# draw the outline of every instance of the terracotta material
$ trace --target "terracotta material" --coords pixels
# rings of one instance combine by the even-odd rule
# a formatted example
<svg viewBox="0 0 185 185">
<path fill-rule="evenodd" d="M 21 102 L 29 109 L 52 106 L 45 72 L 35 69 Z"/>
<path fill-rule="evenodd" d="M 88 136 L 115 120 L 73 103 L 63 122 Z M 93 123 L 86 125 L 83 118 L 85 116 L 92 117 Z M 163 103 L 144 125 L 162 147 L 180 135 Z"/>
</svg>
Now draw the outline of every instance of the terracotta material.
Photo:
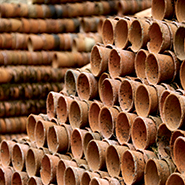
<svg viewBox="0 0 185 185">
<path fill-rule="evenodd" d="M 181 64 L 180 69 L 180 73 L 179 71 L 180 75 L 180 82 L 182 86 L 183 89 L 185 89 L 185 78 L 184 74 L 185 68 L 185 62 L 184 60 Z"/>
<path fill-rule="evenodd" d="M 172 132 L 169 143 L 170 149 L 170 153 L 172 160 L 174 156 L 173 152 L 174 144 L 177 138 L 180 136 L 184 137 L 185 135 L 185 131 L 179 129 L 175 130 L 174 132 Z"/>
<path fill-rule="evenodd" d="M 115 127 L 115 131 L 118 142 L 122 145 L 123 144 L 130 141 L 131 137 L 131 127 L 134 121 L 134 120 L 137 116 L 136 114 L 132 113 L 120 112 L 117 117 Z"/>
<path fill-rule="evenodd" d="M 42 121 L 43 118 L 39 115 L 30 114 L 28 117 L 27 122 L 26 128 L 27 134 L 30 140 L 31 141 L 35 141 L 35 139 L 34 130 L 37 122 L 41 119 Z"/>
<path fill-rule="evenodd" d="M 103 106 L 100 111 L 99 114 L 98 121 L 99 119 L 99 124 L 100 132 L 104 137 L 108 139 L 115 138 L 115 126 L 117 117 L 119 113 L 119 110 L 115 108 L 111 107 L 110 108 L 106 106 Z"/>
<path fill-rule="evenodd" d="M 29 177 L 35 176 L 39 176 L 40 174 L 41 165 L 41 161 L 44 156 L 44 152 L 43 150 L 34 148 L 30 148 L 27 152 L 26 159 L 25 164 L 26 162 L 26 171 Z"/>
<path fill-rule="evenodd" d="M 69 110 L 70 105 L 73 100 L 73 98 L 69 96 L 63 95 L 61 95 L 58 99 L 56 111 L 57 119 L 59 122 L 60 123 L 64 123 L 68 122 Z"/>
<path fill-rule="evenodd" d="M 41 165 L 40 176 L 43 183 L 44 184 L 55 183 L 56 181 L 56 170 L 58 163 L 60 159 L 56 156 L 48 154 L 45 154 L 43 158 L 42 157 Z"/>
<path fill-rule="evenodd" d="M 184 96 L 180 95 L 179 95 L 176 93 L 170 93 L 166 98 L 164 102 L 163 108 L 164 118 L 163 116 L 164 122 L 169 130 L 174 131 L 179 128 L 181 128 L 181 130 L 184 126 L 184 105 L 185 101 Z"/>
<path fill-rule="evenodd" d="M 6 140 L 2 140 L 4 141 L 1 141 L 0 149 L 1 153 L 0 152 L 1 160 L 1 164 L 6 167 L 9 166 L 13 165 L 12 164 L 13 148 L 16 143 L 16 142 L 9 140 L 10 141 Z"/>
<path fill-rule="evenodd" d="M 28 37 L 27 46 L 28 47 L 28 51 L 33 51 L 42 50 L 44 45 L 43 39 L 39 36 L 37 35 L 32 35 Z"/>
<path fill-rule="evenodd" d="M 80 185 L 89 185 L 92 178 L 96 177 L 100 177 L 101 176 L 97 173 L 88 171 L 85 171 L 82 176 L 81 179 Z"/>
<path fill-rule="evenodd" d="M 108 58 L 111 51 L 111 49 L 107 47 L 100 45 L 96 44 L 92 49 L 91 52 L 91 56 L 90 61 L 92 74 L 97 77 L 99 77 L 102 73 L 107 71 L 108 69 Z"/>
<path fill-rule="evenodd" d="M 154 19 L 162 20 L 165 19 L 172 19 L 175 13 L 174 6 L 174 2 L 171 0 L 166 0 L 158 1 L 160 0 L 156 0 L 152 1 L 152 15 Z"/>
<path fill-rule="evenodd" d="M 148 150 L 142 149 L 138 149 L 137 151 L 141 152 L 143 154 L 145 163 L 147 163 L 148 160 L 153 159 L 158 159 L 156 152 L 154 152 L 150 150 L 146 149 Z"/>
<path fill-rule="evenodd" d="M 102 83 L 100 89 L 101 87 L 100 92 L 101 95 L 100 96 L 102 100 L 103 103 L 108 106 L 112 106 L 118 104 L 118 90 L 121 83 L 119 80 L 112 79 L 106 78 L 105 78 Z"/>
<path fill-rule="evenodd" d="M 156 184 L 160 183 L 161 185 L 165 183 L 170 174 L 171 173 L 168 165 L 166 161 L 165 160 L 157 159 L 151 159 L 147 161 L 145 168 L 145 176 L 144 174 L 145 184 L 147 185 Z"/>
<path fill-rule="evenodd" d="M 85 134 L 83 138 L 82 145 L 83 143 L 83 149 L 85 157 L 86 159 L 87 153 L 87 147 L 89 142 L 94 139 L 97 140 L 101 140 L 102 138 L 101 134 L 97 132 L 92 132 L 90 131 L 86 133 Z"/>
<path fill-rule="evenodd" d="M 109 44 L 112 44 L 112 46 L 115 42 L 115 28 L 117 21 L 117 20 L 110 18 L 106 18 L 108 19 L 104 20 L 102 27 L 102 39 L 103 43 L 105 46 Z"/>
<path fill-rule="evenodd" d="M 123 155 L 121 163 L 122 176 L 125 183 L 128 184 L 134 184 L 134 183 L 142 181 L 144 176 L 144 168 L 145 166 L 144 157 L 142 153 L 137 151 L 127 150 L 123 153 Z"/>
<path fill-rule="evenodd" d="M 83 158 L 84 154 L 84 152 L 83 139 L 85 135 L 88 131 L 84 129 L 80 129 L 77 128 L 73 129 L 73 131 L 71 137 L 71 151 L 74 157 L 75 158 L 79 158 L 77 159 Z"/>
<path fill-rule="evenodd" d="M 158 98 L 156 90 L 153 86 L 141 84 L 142 85 L 139 85 L 137 89 L 136 89 L 134 101 L 135 102 L 135 106 L 136 112 L 139 116 L 146 117 L 150 114 L 155 114 L 158 108 Z"/>
<path fill-rule="evenodd" d="M 69 146 L 67 145 L 69 145 L 68 134 L 65 128 L 65 127 L 55 125 L 50 127 L 49 128 L 47 132 L 47 142 L 49 150 L 54 153 L 58 153 L 65 152 L 67 151 Z"/>
<path fill-rule="evenodd" d="M 1 165 L 0 170 L 0 182 L 1 184 L 5 184 L 6 185 L 11 184 L 11 180 L 14 172 L 13 168 L 9 166 L 5 167 L 2 167 Z"/>
<path fill-rule="evenodd" d="M 152 12 L 151 7 L 148 8 L 139 12 L 136 12 L 134 15 L 134 17 L 140 18 L 151 17 L 152 17 Z M 147 1 L 146 0 L 146 2 L 147 2 Z M 148 0 L 148 2 L 149 2 L 149 1 Z"/>
<path fill-rule="evenodd" d="M 90 60 L 89 53 L 72 52 L 55 52 L 55 53 L 53 57 L 52 66 L 55 68 L 64 67 L 73 68 L 77 67 L 81 67 L 87 64 Z"/>
<path fill-rule="evenodd" d="M 171 174 L 168 178 L 166 182 L 166 185 L 171 185 L 175 184 L 180 185 L 180 184 L 184 185 L 185 183 L 185 178 L 184 174 L 178 173 L 179 172 L 175 172 Z"/>
<path fill-rule="evenodd" d="M 135 72 L 138 78 L 145 79 L 146 79 L 145 69 L 146 59 L 149 53 L 147 50 L 141 49 L 136 53 L 135 61 L 134 62 Z"/>
<path fill-rule="evenodd" d="M 110 176 L 113 177 L 119 177 L 121 174 L 121 162 L 123 155 L 123 154 L 127 149 L 128 151 L 128 147 L 124 146 L 115 145 L 112 145 L 108 146 L 108 147 L 106 151 L 106 162 L 107 170 Z"/>
<path fill-rule="evenodd" d="M 161 21 L 156 21 L 158 20 L 154 21 L 153 22 L 149 28 L 148 33 L 150 40 L 147 45 L 147 47 L 150 52 L 157 53 L 161 53 L 165 50 L 171 49 L 170 48 L 172 44 L 172 40 L 170 30 L 167 25 L 168 24 L 165 24 Z"/>
<path fill-rule="evenodd" d="M 30 177 L 27 184 L 30 185 L 43 185 L 42 181 L 40 177 L 33 176 L 31 177 Z"/>
<path fill-rule="evenodd" d="M 84 72 L 80 73 L 80 74 L 77 79 L 77 91 L 78 95 L 81 100 L 85 99 L 86 100 L 92 99 L 96 99 L 98 95 L 98 84 L 97 80 L 92 73 L 89 73 Z"/>
<path fill-rule="evenodd" d="M 25 170 L 25 169 L 26 165 L 25 167 L 26 156 L 28 151 L 30 147 L 28 145 L 24 144 L 16 143 L 13 147 L 12 162 L 13 168 L 17 171 L 21 171 Z"/>
<path fill-rule="evenodd" d="M 95 99 L 91 105 L 90 104 L 88 116 L 89 124 L 90 127 L 93 132 L 97 131 L 98 132 L 100 131 L 98 119 L 99 114 L 101 109 L 103 105 L 102 103 L 96 100 Z"/>
<path fill-rule="evenodd" d="M 18 172 L 19 171 L 15 171 L 12 176 L 11 184 L 22 185 L 28 184 L 27 183 L 29 179 L 29 178 L 26 172 L 22 171 Z"/>
<path fill-rule="evenodd" d="M 133 52 L 125 50 L 120 50 L 122 49 L 114 48 L 116 49 L 112 49 L 109 56 L 108 65 L 109 72 L 111 77 L 114 78 L 121 76 L 130 75 L 135 73 L 134 65 L 135 55 Z"/>
<path fill-rule="evenodd" d="M 95 140 L 91 140 L 88 145 L 87 148 L 87 154 L 86 158 L 90 169 L 93 170 L 104 170 L 106 167 L 105 161 L 106 151 L 107 147 L 108 149 L 109 144 L 107 142 Z"/>
<path fill-rule="evenodd" d="M 131 128 L 131 136 L 133 144 L 134 145 L 136 149 L 146 149 L 150 146 L 155 143 L 157 135 L 157 127 L 155 123 L 152 119 L 148 118 L 139 117 L 139 115 L 134 121 Z M 141 133 L 143 134 L 140 134 Z"/>
<path fill-rule="evenodd" d="M 133 80 L 125 79 L 121 82 L 121 84 L 118 91 L 118 98 L 119 104 L 122 110 L 128 112 L 132 112 L 135 108 L 134 98 L 135 96 L 135 92 L 138 87 L 141 83 Z"/>
<path fill-rule="evenodd" d="M 176 73 L 174 67 L 174 62 L 172 57 L 168 55 L 161 54 L 157 54 L 151 53 L 147 56 L 146 61 L 146 65 L 145 72 L 147 81 L 151 84 L 158 84 L 161 82 L 167 82 L 172 80 L 174 76 L 174 73 Z"/>
<path fill-rule="evenodd" d="M 185 137 L 183 136 L 179 136 L 175 141 L 173 147 L 173 160 L 177 168 L 180 173 L 184 173 L 184 165 L 185 165 L 184 161 L 184 157 L 183 152 L 184 154 Z"/>
<path fill-rule="evenodd" d="M 63 185 L 64 183 L 64 175 L 65 171 L 69 166 L 72 167 L 78 167 L 76 162 L 69 160 L 60 159 L 60 161 L 59 161 L 57 166 L 56 173 L 57 184 L 59 185 Z"/>
<path fill-rule="evenodd" d="M 88 106 L 86 102 L 84 101 L 76 100 L 74 99 L 71 104 L 70 106 L 69 113 L 69 121 L 72 128 L 83 128 L 88 125 Z"/>
<path fill-rule="evenodd" d="M 149 41 L 148 30 L 150 26 L 150 24 L 151 24 L 149 20 L 145 19 L 135 19 L 130 26 L 130 28 L 128 34 L 129 41 L 131 42 L 131 47 L 132 51 L 136 52 L 140 50 L 142 48 L 146 48 L 147 42 Z"/>
<path fill-rule="evenodd" d="M 56 112 L 57 104 L 58 100 L 61 95 L 62 94 L 52 91 L 48 94 L 47 98 L 46 103 L 47 114 L 49 119 L 55 118 L 56 116 Z"/>
<path fill-rule="evenodd" d="M 115 29 L 115 46 L 118 48 L 124 49 L 128 47 L 130 44 L 128 37 L 128 35 L 130 27 L 131 24 L 134 19 L 132 18 L 122 17 L 124 18 L 120 18 L 117 23 Z"/>
<path fill-rule="evenodd" d="M 89 185 L 109 185 L 109 181 L 108 180 L 96 177 L 93 177 L 90 182 Z"/>
<path fill-rule="evenodd" d="M 171 156 L 171 152 L 169 147 L 170 145 L 170 140 L 172 133 L 166 126 L 165 123 L 163 123 L 159 125 L 157 133 L 157 142 L 156 140 L 158 147 L 158 155 L 162 158 L 169 158 L 167 157 Z"/>
<path fill-rule="evenodd" d="M 75 185 L 80 184 L 80 181 L 83 174 L 85 170 L 81 168 L 73 167 L 67 167 L 64 173 L 64 183 L 65 185 L 69 185 L 73 184 Z"/>
<path fill-rule="evenodd" d="M 76 95 L 77 91 L 76 90 L 77 77 L 79 76 L 80 72 L 76 70 L 68 69 L 66 73 L 65 74 L 65 84 L 66 90 L 69 95 Z"/>
<path fill-rule="evenodd" d="M 175 3 L 175 14 L 178 21 L 179 22 L 184 22 L 185 18 L 185 16 L 183 10 L 184 5 L 182 1 L 181 0 L 177 0 Z"/>
<path fill-rule="evenodd" d="M 34 131 L 36 145 L 39 149 L 39 147 L 47 146 L 47 132 L 49 128 L 50 127 L 56 124 L 54 122 L 39 120 L 36 124 Z"/>
</svg>

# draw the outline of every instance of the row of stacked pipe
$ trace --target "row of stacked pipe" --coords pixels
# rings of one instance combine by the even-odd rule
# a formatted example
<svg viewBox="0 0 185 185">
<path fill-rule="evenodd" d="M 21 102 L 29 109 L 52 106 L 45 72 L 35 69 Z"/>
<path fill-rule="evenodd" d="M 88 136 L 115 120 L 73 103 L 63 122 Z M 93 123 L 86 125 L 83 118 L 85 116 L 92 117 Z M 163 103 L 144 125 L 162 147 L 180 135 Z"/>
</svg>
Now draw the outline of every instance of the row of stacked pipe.
<svg viewBox="0 0 185 185">
<path fill-rule="evenodd" d="M 90 62 L 90 50 L 96 42 L 102 42 L 98 32 L 98 23 L 105 18 L 104 15 L 100 17 L 99 15 L 96 16 L 92 14 L 93 17 L 78 17 L 81 15 L 73 15 L 74 19 L 70 19 L 68 13 L 75 11 L 68 10 L 64 12 L 64 7 L 70 7 L 74 4 L 64 4 L 48 5 L 44 4 L 2 3 L 0 6 L 0 12 L 1 16 L 0 23 L 0 71 L 1 75 L 0 84 L 0 111 L 0 142 L 5 138 L 9 139 L 21 137 L 26 134 L 26 130 L 27 116 L 31 113 L 39 114 L 40 113 L 46 113 L 46 100 L 47 94 L 51 91 L 57 92 L 63 89 L 64 81 L 64 75 L 67 69 L 71 68 L 80 67 Z M 83 7 L 81 2 L 78 7 Z M 111 13 L 115 15 L 115 10 Z M 94 4 L 94 2 L 88 2 Z M 90 24 L 93 26 L 88 26 Z"/>
<path fill-rule="evenodd" d="M 1 154 L 0 181 L 5 184 L 26 184 L 31 185 L 35 184 L 82 185 L 126 185 L 139 184 L 152 185 L 156 184 L 165 185 L 185 185 L 185 150 L 185 134 L 184 130 L 185 116 L 185 89 L 184 26 L 182 21 L 170 20 L 160 20 L 153 17 L 143 17 L 137 16 L 118 16 L 105 18 L 102 24 L 101 34 L 102 43 L 98 42 L 92 48 L 90 52 L 90 63 L 80 68 L 72 69 L 67 69 L 64 75 L 64 87 L 57 92 L 50 91 L 46 100 L 46 113 L 38 114 L 33 113 L 28 116 L 26 126 L 27 136 L 21 139 L 5 140 L 1 142 Z M 34 45 L 34 38 L 29 38 L 29 44 L 33 50 L 41 50 L 46 44 Z M 154 15 L 154 5 L 158 4 L 159 9 L 163 2 L 166 10 L 169 1 L 160 1 L 152 0 L 152 15 Z M 175 6 L 182 1 L 171 1 Z M 70 60 L 65 58 L 65 63 Z M 58 56 L 55 54 L 55 61 Z"/>
</svg>

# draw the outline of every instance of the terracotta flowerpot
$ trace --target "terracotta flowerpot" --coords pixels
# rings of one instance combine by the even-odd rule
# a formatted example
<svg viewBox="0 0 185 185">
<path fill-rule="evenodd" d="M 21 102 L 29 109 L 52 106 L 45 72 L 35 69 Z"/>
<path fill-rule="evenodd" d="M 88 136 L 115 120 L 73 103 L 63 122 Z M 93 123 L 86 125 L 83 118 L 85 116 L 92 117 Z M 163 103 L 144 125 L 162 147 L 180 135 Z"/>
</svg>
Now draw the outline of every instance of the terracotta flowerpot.
<svg viewBox="0 0 185 185">
<path fill-rule="evenodd" d="M 131 127 L 134 121 L 134 120 L 137 116 L 136 114 L 132 113 L 120 112 L 117 117 L 115 127 L 115 131 L 118 142 L 122 145 L 123 144 L 130 141 L 131 137 Z"/>
<path fill-rule="evenodd" d="M 152 15 L 154 19 L 162 20 L 165 19 L 169 19 L 169 20 L 173 18 L 174 14 L 175 14 L 174 3 L 172 0 L 166 0 L 158 1 L 160 0 L 156 0 L 152 1 Z"/>
<path fill-rule="evenodd" d="M 83 145 L 83 149 L 85 157 L 86 159 L 87 153 L 87 147 L 89 142 L 94 139 L 97 140 L 101 140 L 102 139 L 102 135 L 98 132 L 93 132 L 89 131 L 86 133 L 85 134 L 83 138 L 82 145 Z"/>
<path fill-rule="evenodd" d="M 81 184 L 85 185 L 89 185 L 92 178 L 96 177 L 100 177 L 101 176 L 97 173 L 88 171 L 85 171 L 82 175 L 81 180 Z"/>
<path fill-rule="evenodd" d="M 32 148 L 30 148 L 27 152 L 25 163 L 26 165 L 26 171 L 29 177 L 36 176 L 40 175 L 41 163 L 41 161 L 44 156 L 44 151 L 40 149 Z"/>
<path fill-rule="evenodd" d="M 135 108 L 134 102 L 135 92 L 138 87 L 141 83 L 133 80 L 125 79 L 121 82 L 121 84 L 118 91 L 118 98 L 119 104 L 122 110 L 128 112 L 132 112 Z"/>
<path fill-rule="evenodd" d="M 131 24 L 134 19 L 132 18 L 122 17 L 124 18 L 119 19 L 116 25 L 115 30 L 115 46 L 118 48 L 124 49 L 128 47 L 130 44 L 128 37 L 128 35 L 130 27 Z"/>
<path fill-rule="evenodd" d="M 101 95 L 100 96 L 102 100 L 102 101 L 105 105 L 110 106 L 117 105 L 118 103 L 118 90 L 120 86 L 121 82 L 119 80 L 113 79 L 105 78 L 102 83 L 100 89 L 101 87 L 100 92 Z"/>
<path fill-rule="evenodd" d="M 22 185 L 27 184 L 27 183 L 29 179 L 29 178 L 26 172 L 24 171 L 19 171 L 21 172 L 15 171 L 12 176 L 11 184 L 13 184 Z"/>
<path fill-rule="evenodd" d="M 69 112 L 69 122 L 72 128 L 83 128 L 88 125 L 88 108 L 89 110 L 87 103 L 85 101 L 75 100 L 75 99 L 71 102 Z"/>
<path fill-rule="evenodd" d="M 103 106 L 100 111 L 99 114 L 98 118 L 99 124 L 100 132 L 104 137 L 108 139 L 115 138 L 115 126 L 117 117 L 119 113 L 119 110 L 115 108 L 111 107 L 110 108 L 106 106 Z"/>
<path fill-rule="evenodd" d="M 5 140 L 2 140 L 1 143 L 0 147 L 1 151 L 0 156 L 1 154 L 1 164 L 6 167 L 9 166 L 13 165 L 12 164 L 13 148 L 16 143 L 17 142 Z"/>
<path fill-rule="evenodd" d="M 135 71 L 136 74 L 138 78 L 145 79 L 146 79 L 145 69 L 146 59 L 149 53 L 147 50 L 141 49 L 137 52 L 134 63 Z"/>
<path fill-rule="evenodd" d="M 96 177 L 93 177 L 90 182 L 89 185 L 109 185 L 109 181 L 105 179 Z"/>
<path fill-rule="evenodd" d="M 182 1 L 181 0 L 177 0 L 175 3 L 175 14 L 177 18 L 178 22 L 183 22 L 185 18 L 183 10 L 184 5 Z"/>
<path fill-rule="evenodd" d="M 64 183 L 64 175 L 65 171 L 69 166 L 72 167 L 78 167 L 76 162 L 69 160 L 60 159 L 57 166 L 56 173 L 57 184 L 59 185 L 63 185 Z"/>
<path fill-rule="evenodd" d="M 103 141 L 91 140 L 88 145 L 87 148 L 87 157 L 86 155 L 88 165 L 91 170 L 102 170 L 106 168 L 105 158 L 106 154 L 106 149 L 107 149 L 109 145 L 108 143 Z"/>
<path fill-rule="evenodd" d="M 169 130 L 174 131 L 177 129 L 181 128 L 181 130 L 184 126 L 184 113 L 185 115 L 184 105 L 185 101 L 184 96 L 180 95 L 176 93 L 170 93 L 166 98 L 164 102 L 163 109 L 164 116 L 163 117 L 164 120 L 163 120 Z"/>
<path fill-rule="evenodd" d="M 159 184 L 163 185 L 161 184 L 165 185 L 165 183 L 170 174 L 171 173 L 168 165 L 166 161 L 165 160 L 155 159 L 151 159 L 147 161 L 145 168 L 145 176 L 144 174 L 145 184 L 148 185 L 161 183 Z M 152 176 L 152 180 L 151 178 Z"/>
<path fill-rule="evenodd" d="M 84 154 L 84 152 L 83 139 L 85 135 L 88 131 L 84 129 L 81 129 L 75 128 L 72 133 L 71 136 L 71 151 L 74 157 L 74 158 L 78 158 L 79 159 L 83 158 Z"/>
<path fill-rule="evenodd" d="M 61 94 L 53 91 L 52 91 L 48 94 L 47 98 L 46 103 L 47 114 L 49 119 L 54 118 L 56 117 L 56 113 L 57 103 L 60 96 L 62 96 Z"/>
<path fill-rule="evenodd" d="M 142 48 L 146 48 L 147 42 L 149 41 L 148 30 L 150 26 L 150 24 L 151 24 L 149 20 L 145 19 L 135 19 L 130 26 L 129 32 L 128 33 L 128 37 L 131 44 L 131 47 L 132 51 L 136 52 L 140 50 Z"/>
<path fill-rule="evenodd" d="M 31 177 L 30 177 L 27 184 L 30 185 L 43 185 L 42 181 L 40 177 L 33 176 Z"/>
<path fill-rule="evenodd" d="M 125 183 L 128 184 L 133 184 L 142 181 L 144 176 L 144 168 L 145 166 L 144 157 L 142 153 L 137 151 L 127 150 L 123 153 L 123 155 L 121 163 L 122 176 Z"/>
<path fill-rule="evenodd" d="M 45 154 L 43 158 L 42 157 L 41 165 L 40 176 L 43 183 L 44 184 L 55 183 L 56 181 L 56 170 L 58 163 L 60 159 L 56 156 L 48 154 Z"/>
<path fill-rule="evenodd" d="M 185 165 L 184 161 L 184 157 L 183 152 L 184 154 L 185 137 L 183 136 L 179 136 L 175 141 L 173 147 L 173 160 L 177 168 L 180 173 L 184 174 L 184 165 Z"/>
<path fill-rule="evenodd" d="M 2 167 L 1 165 L 0 170 L 0 183 L 3 184 L 11 184 L 11 180 L 14 172 L 13 168 L 9 166 L 5 167 Z"/>
<path fill-rule="evenodd" d="M 153 86 L 141 84 L 141 86 L 140 84 L 136 90 L 135 95 L 135 97 L 134 99 L 136 112 L 139 116 L 143 117 L 146 117 L 151 114 L 155 114 L 157 112 L 158 108 L 158 97 L 156 89 Z"/>
<path fill-rule="evenodd" d="M 108 18 L 104 20 L 102 27 L 102 39 L 103 43 L 105 46 L 109 44 L 112 44 L 112 46 L 115 42 L 115 27 L 117 22 L 118 21 L 111 18 Z"/>
<path fill-rule="evenodd" d="M 158 20 L 154 21 L 153 22 L 150 26 L 148 31 L 148 35 L 150 40 L 147 45 L 149 52 L 157 53 L 161 53 L 166 50 L 171 49 L 172 41 L 170 29 L 169 29 L 167 24 L 165 24 L 161 21 L 156 21 Z"/>
<path fill-rule="evenodd" d="M 93 132 L 97 131 L 98 132 L 100 131 L 98 119 L 99 113 L 103 105 L 101 102 L 94 100 L 92 104 L 90 105 L 89 110 L 88 116 L 89 124 L 90 127 Z"/>
<path fill-rule="evenodd" d="M 61 95 L 58 100 L 57 105 L 56 111 L 57 119 L 59 123 L 67 123 L 68 121 L 69 113 L 69 109 L 70 105 L 73 100 L 73 98 L 69 96 L 63 95 Z"/>
<path fill-rule="evenodd" d="M 53 122 L 41 120 L 39 120 L 36 124 L 34 131 L 36 145 L 39 149 L 39 147 L 47 146 L 47 132 L 49 128 L 50 127 L 54 125 L 57 125 Z"/>
<path fill-rule="evenodd" d="M 179 172 L 175 172 L 171 174 L 168 178 L 166 182 L 166 185 L 180 184 L 184 185 L 182 184 L 185 184 L 185 178 L 184 174 L 178 173 Z"/>
<path fill-rule="evenodd" d="M 97 79 L 92 75 L 94 74 L 90 73 L 83 72 L 81 73 L 80 74 L 77 79 L 77 85 L 76 83 L 77 88 L 77 92 L 80 99 L 83 100 L 83 99 L 87 100 L 92 99 L 96 99 L 98 95 L 98 84 Z"/>
<path fill-rule="evenodd" d="M 96 44 L 92 49 L 91 52 L 91 56 L 90 61 L 92 73 L 94 76 L 99 77 L 102 73 L 107 71 L 108 69 L 108 58 L 111 51 L 111 49 L 107 47 L 101 46 L 100 44 L 100 46 Z"/>
<path fill-rule="evenodd" d="M 38 115 L 31 114 L 28 116 L 26 128 L 27 134 L 30 139 L 31 142 L 35 141 L 34 131 L 36 124 L 38 121 L 39 120 L 41 119 L 42 121 L 42 117 Z"/>
<path fill-rule="evenodd" d="M 174 69 L 174 62 L 172 57 L 168 55 L 158 54 L 150 53 L 147 57 L 146 61 L 146 65 L 145 72 L 147 81 L 151 84 L 158 84 L 161 82 L 167 82 L 172 80 L 174 76 L 174 73 L 176 73 Z"/>
<path fill-rule="evenodd" d="M 179 136 L 185 137 L 185 132 L 182 130 L 178 129 L 176 130 L 173 132 L 172 132 L 169 143 L 170 149 L 170 153 L 172 160 L 174 158 L 173 147 L 174 149 L 174 144 L 176 140 Z"/>
<path fill-rule="evenodd" d="M 136 149 L 146 149 L 150 146 L 155 143 L 157 135 L 157 127 L 154 121 L 150 118 L 148 118 L 138 117 L 140 116 L 136 117 L 131 127 L 131 136 L 133 144 L 134 145 Z M 140 134 L 141 133 L 143 134 Z"/>
<path fill-rule="evenodd" d="M 124 146 L 116 145 L 112 145 L 108 146 L 108 147 L 106 151 L 106 162 L 107 170 L 110 176 L 115 177 L 119 177 L 121 174 L 121 162 L 123 154 L 127 149 L 128 151 L 128 147 Z"/>
<path fill-rule="evenodd" d="M 75 96 L 77 92 L 76 89 L 77 77 L 79 76 L 80 72 L 76 70 L 68 69 L 65 74 L 65 84 L 66 90 L 69 95 L 73 95 Z"/>
<path fill-rule="evenodd" d="M 23 144 L 17 143 L 13 146 L 12 162 L 13 168 L 17 171 L 21 171 L 25 170 L 25 169 L 26 165 L 25 167 L 26 156 L 28 151 L 30 147 L 31 146 L 26 145 L 28 144 Z"/>
<path fill-rule="evenodd" d="M 125 50 L 120 50 L 122 49 L 114 48 L 116 49 L 112 49 L 109 56 L 108 65 L 109 72 L 111 77 L 114 78 L 121 76 L 130 75 L 135 73 L 134 65 L 135 55 L 133 52 Z"/>
<path fill-rule="evenodd" d="M 67 151 L 70 144 L 68 138 L 69 137 L 67 132 L 65 128 L 65 127 L 55 125 L 50 127 L 49 128 L 47 132 L 47 142 L 49 150 L 54 153 L 59 153 Z"/>
<path fill-rule="evenodd" d="M 37 35 L 32 35 L 28 37 L 27 46 L 28 47 L 28 51 L 33 51 L 42 50 L 44 45 L 43 39 L 39 36 Z"/>
<path fill-rule="evenodd" d="M 80 184 L 80 181 L 83 174 L 85 170 L 81 168 L 75 167 L 67 167 L 64 173 L 64 184 L 67 185 L 76 184 L 74 185 L 79 184 Z"/>
<path fill-rule="evenodd" d="M 171 156 L 171 151 L 169 147 L 170 145 L 170 140 L 172 133 L 166 126 L 165 123 L 163 123 L 159 125 L 157 133 L 157 137 L 156 141 L 158 148 L 158 155 L 162 158 L 169 158 L 167 157 Z"/>
</svg>

